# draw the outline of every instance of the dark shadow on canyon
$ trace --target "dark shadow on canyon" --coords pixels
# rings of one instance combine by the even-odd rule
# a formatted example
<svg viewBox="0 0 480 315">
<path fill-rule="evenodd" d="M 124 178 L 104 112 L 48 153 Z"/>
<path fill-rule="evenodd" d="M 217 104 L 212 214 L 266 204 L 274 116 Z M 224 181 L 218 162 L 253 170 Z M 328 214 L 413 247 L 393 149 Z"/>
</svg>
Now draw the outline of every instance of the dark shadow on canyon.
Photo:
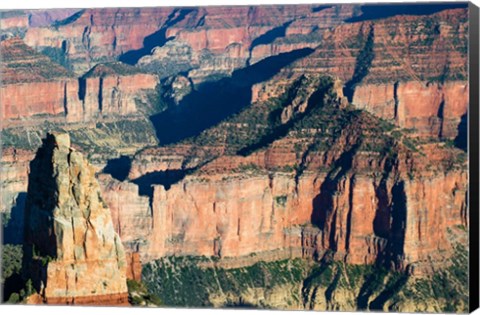
<svg viewBox="0 0 480 315">
<path fill-rule="evenodd" d="M 184 179 L 186 175 L 193 171 L 193 169 L 188 169 L 184 170 L 176 170 L 156 171 L 148 173 L 132 181 L 134 183 L 139 187 L 139 195 L 149 197 L 151 207 L 153 204 L 153 194 L 154 190 L 153 185 L 160 185 L 164 186 L 165 190 L 169 190 L 172 185 Z"/>
<path fill-rule="evenodd" d="M 174 37 L 167 38 L 166 35 L 168 28 L 183 20 L 187 14 L 196 10 L 191 8 L 179 9 L 177 8 L 172 11 L 164 25 L 157 31 L 148 36 L 146 36 L 143 42 L 143 47 L 137 50 L 132 50 L 125 53 L 119 57 L 120 61 L 127 64 L 134 65 L 138 62 L 139 59 L 151 53 L 152 49 L 156 47 L 162 47 L 166 43 Z"/>
<path fill-rule="evenodd" d="M 267 58 L 251 66 L 234 71 L 231 77 L 221 79 L 216 81 L 201 83 L 198 88 L 182 99 L 178 106 L 170 106 L 166 111 L 149 117 L 155 127 L 158 140 L 161 145 L 176 143 L 186 138 L 197 135 L 204 130 L 215 125 L 249 105 L 251 101 L 251 89 L 254 84 L 268 80 L 289 64 L 312 53 L 314 49 L 305 48 Z"/>
<path fill-rule="evenodd" d="M 368 276 L 366 278 L 360 290 L 357 301 L 357 306 L 358 310 L 364 310 L 368 309 L 370 297 L 374 294 L 377 289 L 379 284 L 383 282 L 388 273 L 387 269 L 381 268 L 375 270 Z"/>
<path fill-rule="evenodd" d="M 469 7 L 467 3 L 450 3 L 419 3 L 397 4 L 369 4 L 361 6 L 362 15 L 353 17 L 346 20 L 347 23 L 359 22 L 364 21 L 380 19 L 401 15 L 430 15 L 448 9 L 465 8 Z"/>
<path fill-rule="evenodd" d="M 381 179 L 379 185 L 375 187 L 375 194 L 377 201 L 376 210 L 374 219 L 373 224 L 373 229 L 376 236 L 383 238 L 386 240 L 388 239 L 391 227 L 390 222 L 392 206 L 389 200 L 389 196 L 388 187 L 387 183 L 397 162 L 397 155 L 396 153 L 386 159 Z"/>
<path fill-rule="evenodd" d="M 120 181 L 124 181 L 127 178 L 130 171 L 132 162 L 131 161 L 130 157 L 122 155 L 118 158 L 108 160 L 106 165 L 102 171 L 104 173 L 109 174 L 114 178 Z"/>
<path fill-rule="evenodd" d="M 466 152 L 467 151 L 468 143 L 468 115 L 466 112 L 465 114 L 461 116 L 461 120 L 460 123 L 457 128 L 458 133 L 456 139 L 455 137 L 454 142 L 455 146 L 465 151 Z"/>
<path fill-rule="evenodd" d="M 314 7 L 312 9 L 313 14 L 314 13 L 318 13 L 318 12 L 334 7 L 331 5 L 322 5 Z"/>
<path fill-rule="evenodd" d="M 311 219 L 312 224 L 329 233 L 329 240 L 330 246 L 328 247 L 334 251 L 337 250 L 334 238 L 335 237 L 336 213 L 332 213 L 335 194 L 338 190 L 338 186 L 342 178 L 344 178 L 350 169 L 352 168 L 353 158 L 361 144 L 360 142 L 356 142 L 350 149 L 346 151 L 336 160 L 332 169 L 328 174 L 320 187 L 320 193 L 314 198 L 312 203 L 313 209 Z M 330 226 L 330 230 L 326 231 Z"/>
<path fill-rule="evenodd" d="M 356 85 L 360 83 L 368 74 L 373 60 L 375 56 L 374 51 L 374 30 L 373 26 L 371 26 L 363 47 L 359 53 L 356 58 L 356 62 L 353 76 L 345 85 L 343 93 L 350 103 L 352 102 L 354 92 Z"/>
<path fill-rule="evenodd" d="M 407 199 L 405 189 L 405 183 L 401 181 L 395 184 L 392 188 L 392 216 L 391 230 L 388 242 L 387 254 L 391 257 L 385 261 L 396 265 L 403 260 L 405 235 L 407 212 Z"/>
<path fill-rule="evenodd" d="M 3 229 L 3 244 L 8 244 L 19 245 L 23 244 L 24 221 L 25 207 L 25 203 L 27 194 L 26 192 L 22 192 L 18 194 L 15 203 L 11 210 L 9 222 L 1 222 L 4 224 Z"/>
<path fill-rule="evenodd" d="M 253 50 L 256 46 L 269 44 L 273 42 L 278 38 L 283 37 L 285 37 L 287 28 L 293 21 L 293 20 L 287 22 L 280 26 L 273 28 L 270 30 L 259 36 L 253 40 L 249 48 L 250 57 L 248 58 L 247 62 L 247 66 L 251 65 L 250 64 L 250 60 Z"/>
<path fill-rule="evenodd" d="M 369 303 L 369 309 L 371 310 L 382 311 L 385 304 L 389 300 L 404 287 L 408 280 L 408 274 L 402 274 L 397 278 L 392 281 L 388 280 L 387 286 L 374 300 Z"/>
</svg>

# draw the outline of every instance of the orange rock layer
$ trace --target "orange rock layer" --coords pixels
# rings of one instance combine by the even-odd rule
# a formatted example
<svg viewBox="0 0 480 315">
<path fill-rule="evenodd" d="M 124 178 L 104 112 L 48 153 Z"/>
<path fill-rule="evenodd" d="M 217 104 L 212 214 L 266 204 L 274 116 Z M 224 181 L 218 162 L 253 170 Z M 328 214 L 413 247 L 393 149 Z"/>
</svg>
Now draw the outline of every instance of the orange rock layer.
<svg viewBox="0 0 480 315">
<path fill-rule="evenodd" d="M 109 189 L 116 181 L 110 178 L 103 183 L 111 182 L 103 192 L 121 229 L 123 238 L 138 246 L 143 262 L 169 255 L 200 255 L 221 257 L 225 259 L 244 257 L 252 254 L 288 250 L 292 256 L 320 257 L 328 251 L 335 251 L 335 258 L 353 264 L 368 264 L 384 260 L 394 262 L 398 268 L 414 268 L 418 272 L 431 272 L 428 261 L 442 261 L 451 249 L 448 232 L 450 226 L 468 226 L 466 201 L 467 181 L 465 170 L 454 168 L 443 173 L 443 163 L 454 158 L 455 152 L 434 145 L 424 147 L 430 157 L 424 157 L 420 154 L 402 153 L 391 172 L 383 175 L 387 160 L 371 153 L 357 153 L 353 159 L 351 170 L 338 182 L 330 182 L 326 171 L 330 162 L 338 159 L 342 151 L 335 147 L 324 155 L 312 155 L 309 159 L 309 168 L 298 178 L 290 171 L 277 171 L 298 162 L 293 148 L 294 144 L 283 140 L 275 146 L 247 157 L 220 157 L 202 167 L 202 172 L 190 175 L 168 189 L 154 184 L 151 199 L 138 203 L 136 185 L 123 183 L 114 190 Z M 257 170 L 238 172 L 240 166 L 253 164 L 258 166 Z M 122 202 L 113 202 L 115 196 L 122 196 Z M 144 217 L 150 204 L 152 210 Z M 267 170 L 278 169 L 273 174 Z M 136 230 L 128 228 L 134 225 Z"/>
<path fill-rule="evenodd" d="M 130 303 L 128 301 L 128 293 L 124 293 L 120 294 L 112 294 L 102 295 L 88 296 L 72 297 L 54 298 L 54 297 L 46 299 L 45 304 L 56 305 L 78 305 L 101 306 L 130 306 Z M 39 304 L 37 303 L 31 303 L 34 304 Z"/>
<path fill-rule="evenodd" d="M 90 76 L 78 79 L 62 67 L 52 62 L 46 57 L 35 52 L 18 38 L 14 38 L 1 41 L 1 48 L 5 61 L 5 78 L 0 89 L 0 101 L 2 105 L 0 114 L 5 125 L 12 126 L 23 124 L 23 120 L 43 120 L 47 117 L 52 120 L 56 118 L 61 118 L 63 122 L 77 122 L 88 121 L 105 116 L 126 116 L 138 113 L 135 101 L 136 98 L 141 99 L 145 91 L 154 89 L 158 83 L 157 77 L 153 75 L 135 72 L 122 74 L 111 72 L 98 76 Z M 28 73 L 23 71 L 28 68 Z"/>
</svg>

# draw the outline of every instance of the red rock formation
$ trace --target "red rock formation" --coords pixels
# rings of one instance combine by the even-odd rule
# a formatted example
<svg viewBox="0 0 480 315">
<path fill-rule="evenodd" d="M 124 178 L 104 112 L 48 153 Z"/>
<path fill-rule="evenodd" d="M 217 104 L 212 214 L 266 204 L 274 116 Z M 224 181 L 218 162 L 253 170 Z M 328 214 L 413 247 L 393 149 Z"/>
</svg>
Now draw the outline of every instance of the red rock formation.
<svg viewBox="0 0 480 315">
<path fill-rule="evenodd" d="M 62 67 L 52 62 L 46 57 L 35 52 L 18 38 L 13 38 L 1 41 L 0 47 L 2 54 L 2 85 L 0 88 L 1 113 L 2 120 L 24 117 L 30 117 L 36 115 L 43 114 L 56 115 L 64 112 L 64 106 L 65 98 L 72 98 L 75 93 L 79 94 L 76 89 L 71 89 L 72 85 L 76 85 L 76 81 L 68 71 Z"/>
<path fill-rule="evenodd" d="M 151 215 L 151 211 L 148 197 L 139 195 L 138 186 L 132 183 L 126 181 L 122 182 L 115 180 L 111 176 L 102 174 L 99 178 L 99 182 L 101 185 L 102 195 L 110 210 L 114 227 L 129 251 L 135 251 L 139 243 L 143 243 L 143 240 L 147 239 L 151 231 L 152 224 Z"/>
<path fill-rule="evenodd" d="M 205 48 L 216 54 L 224 54 L 232 44 L 239 44 L 241 49 L 234 53 L 236 58 L 243 58 L 243 62 L 248 57 L 250 44 L 257 37 L 274 28 L 296 19 L 302 18 L 302 23 L 291 23 L 288 34 L 300 34 L 308 32 L 315 28 L 326 28 L 352 16 L 353 6 L 343 6 L 316 11 L 309 4 L 299 6 L 283 6 L 249 7 L 245 6 L 225 7 L 205 7 L 181 10 L 177 8 L 158 8 L 118 9 L 112 8 L 81 11 L 72 21 L 53 27 L 30 27 L 24 39 L 28 44 L 36 48 L 49 47 L 62 48 L 62 45 L 68 47 L 66 53 L 73 64 L 76 72 L 80 74 L 86 71 L 99 61 L 112 61 L 125 52 L 142 48 L 144 38 L 165 27 L 167 37 L 176 36 L 175 41 L 185 42 L 198 53 Z"/>
<path fill-rule="evenodd" d="M 358 86 L 355 90 L 352 103 L 358 107 L 366 110 L 382 118 L 395 121 L 401 128 L 414 129 L 416 134 L 426 137 L 437 137 L 453 138 L 457 136 L 461 117 L 467 113 L 469 101 L 469 88 L 466 81 L 450 81 L 443 84 L 423 82 L 410 81 L 393 84 L 367 84 Z"/>
<path fill-rule="evenodd" d="M 133 253 L 128 253 L 126 254 L 127 266 L 127 279 L 135 280 L 141 282 L 142 268 L 139 252 L 135 252 Z"/>
<path fill-rule="evenodd" d="M 51 47 L 60 48 L 67 47 L 67 54 L 71 60 L 77 60 L 73 63 L 76 74 L 83 74 L 100 61 L 114 61 L 116 57 L 128 51 L 142 48 L 144 38 L 158 30 L 164 24 L 172 10 L 171 8 L 105 8 L 103 9 L 86 9 L 75 19 L 69 23 L 55 27 L 37 27 L 29 28 L 25 36 L 26 43 L 34 48 Z"/>
<path fill-rule="evenodd" d="M 109 210 L 101 197 L 99 186 L 94 176 L 95 170 L 83 157 L 80 153 L 70 148 L 70 140 L 68 134 L 49 134 L 31 164 L 28 192 L 25 213 L 25 230 L 23 270 L 47 304 L 71 303 L 80 304 L 116 304 L 125 305 L 128 297 L 126 282 L 126 263 L 124 250 L 119 237 L 114 230 Z"/>
<path fill-rule="evenodd" d="M 62 118 L 61 122 L 72 122 L 87 121 L 105 116 L 125 116 L 137 114 L 135 99 L 142 99 L 146 90 L 154 90 L 158 82 L 157 76 L 141 73 L 137 70 L 118 63 L 97 66 L 91 70 L 83 80 L 79 80 L 71 73 L 61 66 L 54 63 L 45 56 L 35 52 L 18 38 L 13 38 L 1 41 L 1 47 L 4 63 L 3 73 L 4 75 L 3 84 L 0 88 L 0 100 L 2 105 L 0 114 L 4 122 L 11 126 L 22 124 L 24 119 L 31 120 L 39 119 L 43 121 L 44 117 L 39 115 L 55 116 L 51 120 Z"/>
<path fill-rule="evenodd" d="M 380 117 L 394 121 L 401 127 L 417 129 L 418 136 L 453 138 L 458 134 L 458 125 L 468 106 L 467 59 L 467 10 L 463 9 L 447 10 L 428 16 L 400 16 L 374 21 L 347 23 L 325 32 L 319 45 L 312 54 L 294 63 L 291 67 L 293 71 L 301 73 L 310 72 L 326 72 L 339 78 L 346 83 L 353 77 L 358 56 L 371 32 L 373 33 L 373 60 L 367 74 L 355 88 L 352 103 L 360 108 L 365 109 Z"/>
<path fill-rule="evenodd" d="M 308 166 L 301 177 L 296 177 L 292 167 L 302 162 L 293 147 L 301 140 L 293 141 L 294 134 L 275 142 L 265 150 L 261 150 L 246 157 L 222 156 L 205 165 L 197 172 L 174 184 L 167 190 L 162 186 L 154 185 L 147 241 L 139 249 L 144 261 L 170 255 L 194 255 L 219 256 L 228 261 L 255 253 L 262 257 L 262 253 L 287 251 L 287 256 L 319 257 L 333 249 L 335 258 L 353 264 L 370 264 L 380 260 L 392 260 L 401 268 L 415 266 L 417 272 L 430 272 L 427 261 L 442 261 L 451 251 L 448 227 L 459 225 L 467 226 L 466 188 L 466 173 L 463 164 L 456 164 L 454 156 L 462 154 L 459 150 L 436 145 L 424 145 L 422 149 L 426 156 L 400 148 L 399 154 L 390 171 L 385 174 L 386 165 L 393 162 L 375 152 L 357 152 L 352 158 L 352 166 L 340 180 L 333 181 L 330 173 L 332 165 L 359 136 L 355 133 L 373 123 L 367 121 L 362 128 L 357 125 L 350 126 L 327 152 L 307 156 Z M 132 220 L 125 211 L 111 206 L 117 219 L 127 225 Z M 121 203 L 125 209 L 137 207 L 127 200 L 134 200 L 133 195 Z M 130 230 L 129 239 L 139 239 L 138 231 Z M 127 187 L 116 193 L 127 196 Z M 443 198 L 437 198 L 440 189 Z M 146 199 L 142 207 L 148 207 Z"/>
<path fill-rule="evenodd" d="M 234 259 L 255 253 L 286 252 L 293 256 L 320 257 L 327 251 L 335 252 L 334 258 L 354 264 L 372 263 L 378 260 L 390 260 L 402 268 L 414 265 L 423 273 L 428 260 L 440 261 L 450 254 L 448 228 L 455 225 L 468 226 L 466 199 L 467 180 L 464 166 L 456 162 L 463 152 L 437 144 L 421 146 L 426 156 L 407 150 L 401 140 L 395 141 L 395 158 L 374 150 L 360 150 L 352 155 L 351 167 L 336 180 L 335 164 L 361 136 L 354 126 L 341 134 L 333 145 L 312 154 L 302 155 L 319 133 L 315 128 L 297 131 L 245 157 L 225 155 L 226 145 L 202 148 L 188 143 L 139 151 L 133 160 L 128 179 L 135 180 L 154 172 L 200 168 L 194 173 L 167 188 L 155 184 L 151 197 L 140 194 L 138 185 L 129 181 L 120 182 L 105 175 L 100 176 L 103 196 L 111 211 L 113 225 L 129 252 L 136 253 L 145 261 L 172 254 L 217 256 Z M 63 47 L 78 73 L 84 73 L 99 61 L 113 60 L 127 51 L 142 48 L 144 38 L 164 27 L 166 37 L 176 37 L 140 60 L 142 66 L 175 58 L 199 68 L 190 71 L 188 77 L 199 82 L 213 73 L 225 73 L 275 54 L 305 47 L 314 47 L 315 51 L 284 69 L 271 80 L 252 86 L 252 102 L 260 102 L 282 95 L 294 79 L 307 72 L 333 75 L 347 84 L 354 76 L 358 57 L 372 34 L 374 57 L 367 73 L 354 88 L 353 105 L 409 129 L 426 141 L 429 137 L 452 138 L 458 136 L 458 127 L 468 105 L 468 85 L 466 81 L 466 58 L 467 10 L 448 10 L 428 16 L 402 16 L 366 22 L 341 23 L 354 14 L 351 5 L 312 12 L 311 6 L 264 7 L 204 8 L 184 13 L 184 19 L 170 8 L 84 10 L 77 19 L 59 27 L 29 28 L 25 40 L 34 47 Z M 72 74 L 34 52 L 18 39 L 2 41 L 2 52 L 7 51 L 7 82 L 2 88 L 2 119 L 29 118 L 42 114 L 66 116 L 69 122 L 88 120 L 105 115 L 133 115 L 139 112 L 134 101 L 139 91 L 154 88 L 159 81 L 155 76 L 139 73 L 114 63 L 94 67 L 78 81 Z M 253 45 L 254 41 L 268 32 L 285 24 L 285 36 Z M 281 122 L 290 121 L 292 113 L 305 111 L 306 103 L 291 104 L 284 109 Z M 133 278 L 138 277 L 139 259 L 128 255 L 128 274 Z M 34 64 L 32 74 L 15 70 L 16 64 Z M 25 175 L 25 168 L 13 166 L 7 177 Z M 6 183 L 13 195 L 26 184 L 20 180 L 14 184 Z M 45 68 L 55 70 L 53 78 L 46 77 Z M 367 129 L 379 124 L 379 120 L 370 120 Z M 299 165 L 306 165 L 299 176 L 295 175 Z M 376 135 L 365 134 L 375 145 Z M 19 157 L 11 163 L 25 163 Z"/>
<path fill-rule="evenodd" d="M 145 90 L 153 90 L 159 82 L 156 76 L 149 74 L 141 73 L 135 69 L 119 63 L 101 64 L 95 67 L 80 79 L 84 85 L 82 100 L 84 105 L 80 112 L 69 112 L 68 115 L 69 120 L 74 121 L 78 120 L 82 116 L 86 117 L 109 116 L 115 115 L 120 116 L 126 116 L 139 113 L 138 111 L 135 100 L 141 98 L 142 94 Z"/>
</svg>

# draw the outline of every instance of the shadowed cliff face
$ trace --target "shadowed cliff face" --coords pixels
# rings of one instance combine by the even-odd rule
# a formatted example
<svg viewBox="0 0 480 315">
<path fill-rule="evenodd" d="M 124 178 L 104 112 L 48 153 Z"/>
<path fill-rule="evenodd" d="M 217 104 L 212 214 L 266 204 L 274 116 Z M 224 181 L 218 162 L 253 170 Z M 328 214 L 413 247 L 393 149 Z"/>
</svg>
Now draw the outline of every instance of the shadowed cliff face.
<svg viewBox="0 0 480 315">
<path fill-rule="evenodd" d="M 22 192 L 18 194 L 15 200 L 15 204 L 10 213 L 8 222 L 2 222 L 3 226 L 3 244 L 14 244 L 16 245 L 23 244 L 24 222 L 25 209 L 26 193 Z"/>
<path fill-rule="evenodd" d="M 103 173 L 109 174 L 114 178 L 121 181 L 125 180 L 127 178 L 131 168 L 131 161 L 130 157 L 126 156 L 121 156 L 121 157 L 114 159 L 112 159 L 108 160 L 107 165 L 103 168 Z"/>
<path fill-rule="evenodd" d="M 193 9 L 174 9 L 168 17 L 163 27 L 151 35 L 146 36 L 143 42 L 143 47 L 140 49 L 127 52 L 118 57 L 118 60 L 127 64 L 134 65 L 144 56 L 150 54 L 152 49 L 155 47 L 162 47 L 166 42 L 170 40 L 166 35 L 168 28 L 174 25 L 185 18 L 185 16 L 191 12 L 196 11 Z"/>
<path fill-rule="evenodd" d="M 231 78 L 225 78 L 218 81 L 203 83 L 195 90 L 181 100 L 178 106 L 172 106 L 166 111 L 150 117 L 156 129 L 157 136 L 161 145 L 179 142 L 188 137 L 193 136 L 214 125 L 245 107 L 251 102 L 251 88 L 254 84 L 268 80 L 284 67 L 298 59 L 304 57 L 313 52 L 313 49 L 305 48 L 265 59 L 252 66 L 234 72 Z"/>
</svg>

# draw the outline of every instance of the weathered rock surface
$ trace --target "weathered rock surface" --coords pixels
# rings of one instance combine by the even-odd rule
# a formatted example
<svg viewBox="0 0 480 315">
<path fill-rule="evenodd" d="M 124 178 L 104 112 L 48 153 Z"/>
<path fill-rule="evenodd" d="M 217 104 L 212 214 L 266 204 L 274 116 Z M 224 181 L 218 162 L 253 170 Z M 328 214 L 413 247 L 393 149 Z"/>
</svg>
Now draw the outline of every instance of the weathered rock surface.
<svg viewBox="0 0 480 315">
<path fill-rule="evenodd" d="M 357 86 L 352 101 L 355 106 L 366 110 L 382 118 L 393 121 L 400 127 L 414 130 L 419 136 L 426 137 L 455 138 L 459 132 L 458 128 L 463 117 L 467 112 L 469 101 L 469 87 L 467 81 L 450 81 L 443 84 L 424 82 L 410 81 L 391 84 L 369 84 Z"/>
<path fill-rule="evenodd" d="M 303 111 L 309 109 L 308 119 L 316 120 L 321 128 L 298 121 L 302 129 L 293 129 L 284 137 L 274 141 L 264 148 L 243 156 L 222 155 L 205 164 L 213 152 L 206 156 L 196 153 L 197 161 L 191 167 L 197 170 L 163 186 L 153 177 L 174 170 L 187 172 L 185 166 L 193 161 L 185 159 L 191 151 L 195 146 L 181 145 L 143 151 L 136 156 L 129 175 L 139 186 L 143 177 L 152 179 L 149 190 L 142 201 L 135 198 L 136 187 L 126 183 L 114 186 L 124 202 L 112 202 L 113 216 L 121 223 L 140 222 L 141 213 L 148 213 L 142 224 L 142 232 L 121 228 L 129 234 L 126 238 L 136 240 L 145 261 L 171 255 L 199 255 L 238 259 L 256 253 L 287 250 L 289 257 L 304 257 L 319 258 L 330 251 L 334 252 L 334 258 L 352 264 L 372 264 L 379 261 L 390 262 L 400 269 L 410 268 L 419 273 L 432 271 L 429 262 L 442 260 L 452 254 L 447 235 L 452 226 L 468 226 L 466 200 L 467 183 L 462 151 L 442 144 L 425 144 L 413 149 L 408 146 L 408 136 L 392 136 L 378 119 L 363 113 L 351 119 L 352 109 L 334 109 L 325 117 L 315 115 L 312 109 L 302 107 L 301 95 L 315 95 L 303 84 L 300 91 L 283 108 L 291 114 L 285 116 L 284 124 L 301 116 Z M 328 138 L 328 125 L 344 119 L 350 120 L 328 145 L 320 144 Z M 230 132 L 224 129 L 233 124 L 244 125 L 241 120 L 222 123 L 205 134 L 216 136 L 224 134 L 227 140 Z M 444 198 L 432 200 L 440 188 Z M 138 234 L 148 230 L 149 237 Z M 138 213 L 138 217 L 132 220 L 132 213 Z M 224 150 L 228 150 L 229 143 L 225 143 Z M 338 112 L 348 116 L 339 117 Z M 130 212 L 125 209 L 139 209 Z"/>
<path fill-rule="evenodd" d="M 27 191 L 29 163 L 34 157 L 34 152 L 26 150 L 10 148 L 6 148 L 2 150 L 1 163 L 1 183 L 2 199 L 0 212 L 8 212 L 16 204 L 16 200 L 20 192 L 25 192 Z"/>
<path fill-rule="evenodd" d="M 50 121 L 60 123 L 85 122 L 113 116 L 127 116 L 138 115 L 139 110 L 136 105 L 136 100 L 144 100 L 147 92 L 154 90 L 159 81 L 155 75 L 141 73 L 136 69 L 120 63 L 115 63 L 97 66 L 78 80 L 75 75 L 60 65 L 53 62 L 47 57 L 36 52 L 17 37 L 1 41 L 2 59 L 4 63 L 2 85 L 0 89 L 1 112 L 3 124 L 2 128 L 24 124 L 23 120 L 33 121 L 37 120 L 42 121 L 47 117 Z"/>
<path fill-rule="evenodd" d="M 76 73 L 80 76 L 98 63 L 107 61 L 114 61 L 116 57 L 128 51 L 142 48 L 144 38 L 158 30 L 165 22 L 172 11 L 172 8 L 143 8 L 129 9 L 105 8 L 103 9 L 88 9 L 79 11 L 63 22 L 56 26 L 35 27 L 29 28 L 25 36 L 25 40 L 27 44 L 40 50 L 47 47 L 58 49 L 68 56 Z"/>
<path fill-rule="evenodd" d="M 347 93 L 353 105 L 389 120 L 404 128 L 415 128 L 418 136 L 425 137 L 455 138 L 458 134 L 458 126 L 466 111 L 468 103 L 467 60 L 467 9 L 451 9 L 427 16 L 399 16 L 383 19 L 342 24 L 319 33 L 313 32 L 309 35 L 308 39 L 317 43 L 314 52 L 286 67 L 272 82 L 291 75 L 291 70 L 300 74 L 309 73 L 328 73 L 342 80 L 351 91 Z M 254 86 L 253 96 L 257 97 L 258 91 L 264 89 L 271 90 L 268 82 Z M 303 43 L 301 36 L 294 45 Z"/>
<path fill-rule="evenodd" d="M 129 52 L 136 51 L 133 61 L 143 55 L 149 55 L 152 47 L 160 46 L 162 51 L 169 51 L 171 61 L 176 59 L 180 51 L 176 47 L 184 45 L 190 52 L 188 58 L 190 65 L 202 65 L 196 76 L 204 77 L 213 72 L 230 72 L 235 68 L 244 66 L 254 46 L 269 45 L 275 38 L 287 35 L 306 34 L 318 29 L 325 29 L 346 19 L 353 15 L 353 7 L 348 5 L 326 8 L 318 10 L 308 4 L 297 6 L 271 6 L 265 7 L 255 6 L 184 8 L 138 8 L 134 10 L 110 8 L 92 10 L 88 9 L 77 12 L 54 26 L 30 27 L 25 36 L 26 43 L 40 50 L 48 47 L 52 47 L 64 53 L 77 74 L 82 74 L 99 62 L 112 61 Z M 289 50 L 285 48 L 263 49 L 268 54 Z M 262 41 L 252 42 L 273 29 L 274 31 Z M 265 52 L 259 51 L 255 53 L 257 59 L 261 58 Z M 173 38 L 174 45 L 168 45 L 167 38 Z M 166 43 L 167 50 L 162 47 Z M 161 57 L 162 53 L 153 58 Z"/>
<path fill-rule="evenodd" d="M 44 302 L 50 304 L 127 304 L 126 269 L 127 265 L 124 250 L 119 236 L 115 233 L 109 209 L 102 199 L 100 189 L 96 180 L 94 168 L 83 158 L 82 154 L 71 148 L 69 134 L 48 134 L 43 146 L 38 152 L 31 164 L 28 193 L 25 212 L 24 271 L 27 278 L 31 278 L 35 287 L 42 297 Z"/>
</svg>

